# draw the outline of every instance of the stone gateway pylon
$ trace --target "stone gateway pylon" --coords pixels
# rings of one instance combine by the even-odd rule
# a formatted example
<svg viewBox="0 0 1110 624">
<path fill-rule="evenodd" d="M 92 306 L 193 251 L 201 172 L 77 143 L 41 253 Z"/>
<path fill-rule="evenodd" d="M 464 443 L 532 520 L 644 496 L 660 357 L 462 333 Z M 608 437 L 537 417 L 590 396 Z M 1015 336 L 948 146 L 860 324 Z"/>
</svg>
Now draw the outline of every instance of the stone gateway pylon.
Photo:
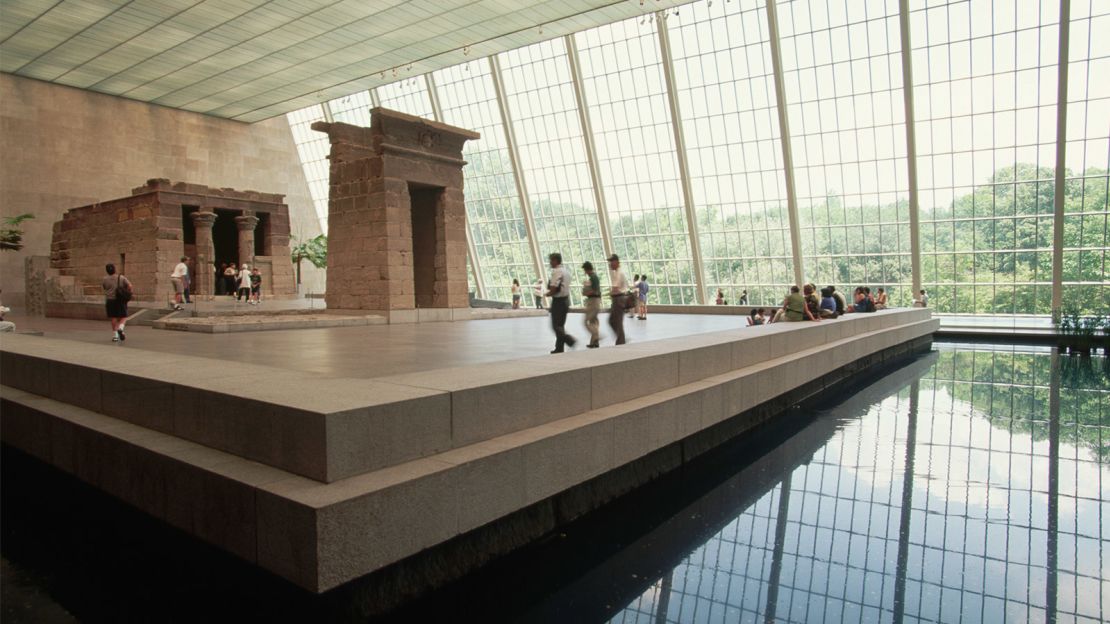
<svg viewBox="0 0 1110 624">
<path fill-rule="evenodd" d="M 327 133 L 331 144 L 328 231 L 327 308 L 332 309 L 353 309 L 389 312 L 422 308 L 465 308 L 469 306 L 466 267 L 466 220 L 463 191 L 462 148 L 466 141 L 480 138 L 478 133 L 381 108 L 372 108 L 370 128 L 341 123 L 315 122 L 311 129 Z"/>
</svg>

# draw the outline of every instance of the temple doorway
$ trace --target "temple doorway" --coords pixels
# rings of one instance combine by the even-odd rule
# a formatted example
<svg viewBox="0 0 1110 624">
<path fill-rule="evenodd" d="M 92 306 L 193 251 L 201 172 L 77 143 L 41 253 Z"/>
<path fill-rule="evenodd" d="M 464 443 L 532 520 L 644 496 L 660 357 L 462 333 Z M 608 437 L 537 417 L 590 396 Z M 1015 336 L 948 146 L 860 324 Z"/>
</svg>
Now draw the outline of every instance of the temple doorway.
<svg viewBox="0 0 1110 624">
<path fill-rule="evenodd" d="M 413 183 L 408 184 L 411 208 L 412 236 L 412 258 L 415 308 L 435 308 L 436 261 L 439 242 L 440 229 L 437 225 L 437 213 L 444 188 Z"/>
</svg>

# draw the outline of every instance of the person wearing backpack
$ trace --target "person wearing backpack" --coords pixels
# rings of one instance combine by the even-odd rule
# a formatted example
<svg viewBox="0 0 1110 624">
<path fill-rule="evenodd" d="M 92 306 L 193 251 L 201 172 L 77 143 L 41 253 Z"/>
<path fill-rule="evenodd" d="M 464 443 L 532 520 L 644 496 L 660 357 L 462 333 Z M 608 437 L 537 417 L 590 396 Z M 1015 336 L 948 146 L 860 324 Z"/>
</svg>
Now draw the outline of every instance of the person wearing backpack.
<svg viewBox="0 0 1110 624">
<path fill-rule="evenodd" d="M 132 285 L 126 277 L 121 274 L 116 275 L 116 266 L 110 263 L 105 266 L 106 275 L 102 282 L 106 300 L 106 312 L 112 327 L 112 342 L 120 342 L 125 340 L 125 322 L 128 315 L 127 306 L 133 295 Z"/>
</svg>

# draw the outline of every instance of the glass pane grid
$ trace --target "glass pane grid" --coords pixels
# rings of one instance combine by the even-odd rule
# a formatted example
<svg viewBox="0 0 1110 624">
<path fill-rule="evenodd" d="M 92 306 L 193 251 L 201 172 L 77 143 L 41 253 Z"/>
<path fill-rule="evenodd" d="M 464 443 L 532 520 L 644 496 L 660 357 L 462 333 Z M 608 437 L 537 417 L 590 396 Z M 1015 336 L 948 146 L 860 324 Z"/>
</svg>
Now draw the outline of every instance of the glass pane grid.
<svg viewBox="0 0 1110 624">
<path fill-rule="evenodd" d="M 696 302 L 694 274 L 669 106 L 656 27 L 664 27 L 658 20 L 643 25 L 639 17 L 583 32 L 576 39 L 582 70 L 582 76 L 614 247 L 627 273 L 648 275 L 655 302 L 666 304 L 687 304 Z"/>
<path fill-rule="evenodd" d="M 467 218 L 482 274 L 487 298 L 498 300 L 511 300 L 512 279 L 520 280 L 526 294 L 530 293 L 529 284 L 536 279 L 527 240 L 527 236 L 490 70 L 488 60 L 479 60 L 436 72 L 435 82 L 446 123 L 480 132 L 482 138 L 465 143 L 463 157 L 468 162 L 463 171 Z"/>
<path fill-rule="evenodd" d="M 542 256 L 558 251 L 574 274 L 578 274 L 582 262 L 591 261 L 602 276 L 606 275 L 604 250 L 578 110 L 572 83 L 569 62 L 563 39 L 557 39 L 502 54 L 501 66 L 508 104 L 512 112 L 518 151 Z M 575 302 L 582 301 L 577 289 L 572 296 Z"/>
<path fill-rule="evenodd" d="M 742 294 L 747 290 L 749 303 L 776 305 L 794 279 L 775 92 L 765 2 L 746 0 L 728 3 L 703 1 L 691 4 L 666 20 L 671 42 L 677 90 L 706 275 L 709 300 L 714 300 L 719 290 L 728 303 L 743 303 Z"/>
<path fill-rule="evenodd" d="M 988 314 L 1049 314 L 1051 306 L 1051 241 L 1053 224 L 1058 26 L 1059 1 L 1039 0 L 1017 11 L 1015 4 L 980 0 L 931 3 L 912 12 L 914 84 L 920 193 L 923 284 L 930 292 L 930 305 L 941 312 Z"/>
</svg>

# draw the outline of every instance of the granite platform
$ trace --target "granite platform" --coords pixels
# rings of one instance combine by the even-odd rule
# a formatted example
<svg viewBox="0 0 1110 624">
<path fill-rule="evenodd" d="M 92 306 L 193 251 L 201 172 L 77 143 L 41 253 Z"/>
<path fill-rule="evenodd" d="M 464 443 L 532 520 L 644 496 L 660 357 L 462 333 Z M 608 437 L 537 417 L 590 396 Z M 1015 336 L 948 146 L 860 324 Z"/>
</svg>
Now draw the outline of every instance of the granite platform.
<svg viewBox="0 0 1110 624">
<path fill-rule="evenodd" d="M 818 323 L 786 323 L 742 330 L 712 331 L 604 349 L 375 375 L 372 379 L 330 371 L 208 358 L 46 337 L 7 335 L 0 343 L 1 440 L 203 540 L 210 542 L 314 592 L 322 592 L 458 539 L 684 442 L 681 458 L 697 451 L 688 442 L 725 427 L 730 437 L 741 434 L 776 413 L 759 407 L 835 386 L 853 373 L 928 342 L 938 326 L 928 310 L 908 309 L 847 316 Z M 487 540 L 471 545 L 477 561 L 509 546 Z M 629 488 L 654 476 L 649 471 L 621 478 Z M 608 494 L 590 499 L 600 505 Z"/>
</svg>

